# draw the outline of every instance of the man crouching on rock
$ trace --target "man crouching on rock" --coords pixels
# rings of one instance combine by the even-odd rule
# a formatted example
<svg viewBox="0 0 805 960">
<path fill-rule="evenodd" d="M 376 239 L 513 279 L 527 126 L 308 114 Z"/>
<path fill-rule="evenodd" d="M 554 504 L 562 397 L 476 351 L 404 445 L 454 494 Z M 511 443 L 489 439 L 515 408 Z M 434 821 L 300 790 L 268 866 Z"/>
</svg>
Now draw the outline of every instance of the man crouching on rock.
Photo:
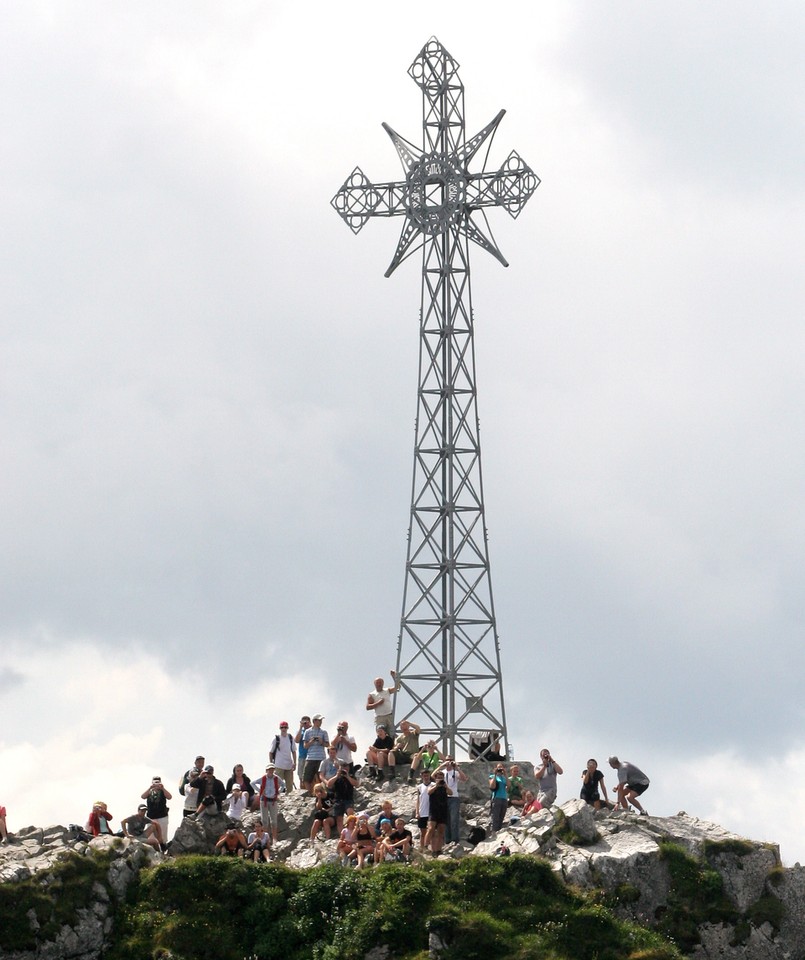
<svg viewBox="0 0 805 960">
<path fill-rule="evenodd" d="M 236 857 L 243 857 L 248 847 L 245 836 L 236 827 L 230 826 L 222 836 L 216 841 L 215 850 L 217 854 Z"/>
<path fill-rule="evenodd" d="M 625 761 L 621 762 L 617 756 L 610 756 L 608 760 L 609 765 L 617 771 L 618 778 L 617 791 L 617 801 L 615 805 L 615 810 L 621 809 L 628 810 L 630 802 L 638 810 L 641 815 L 648 816 L 647 812 L 636 798 L 641 795 L 648 789 L 650 780 L 637 766 Z"/>
</svg>

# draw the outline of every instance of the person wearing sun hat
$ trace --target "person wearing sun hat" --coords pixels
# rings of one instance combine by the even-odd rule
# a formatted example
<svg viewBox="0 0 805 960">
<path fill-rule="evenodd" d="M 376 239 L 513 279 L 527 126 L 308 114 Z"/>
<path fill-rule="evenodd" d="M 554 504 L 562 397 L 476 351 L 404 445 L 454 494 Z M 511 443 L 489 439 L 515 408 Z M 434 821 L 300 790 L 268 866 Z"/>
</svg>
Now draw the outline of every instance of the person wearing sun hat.
<svg viewBox="0 0 805 960">
<path fill-rule="evenodd" d="M 272 842 L 276 844 L 278 837 L 278 810 L 280 794 L 280 778 L 276 775 L 274 763 L 269 763 L 266 767 L 266 771 L 264 776 L 253 781 L 252 785 L 259 796 L 261 821 L 266 829 L 271 828 Z"/>
<path fill-rule="evenodd" d="M 225 809 L 229 817 L 233 820 L 241 822 L 243 817 L 249 811 L 249 795 L 243 790 L 239 784 L 234 783 L 231 792 L 224 802 Z"/>
</svg>

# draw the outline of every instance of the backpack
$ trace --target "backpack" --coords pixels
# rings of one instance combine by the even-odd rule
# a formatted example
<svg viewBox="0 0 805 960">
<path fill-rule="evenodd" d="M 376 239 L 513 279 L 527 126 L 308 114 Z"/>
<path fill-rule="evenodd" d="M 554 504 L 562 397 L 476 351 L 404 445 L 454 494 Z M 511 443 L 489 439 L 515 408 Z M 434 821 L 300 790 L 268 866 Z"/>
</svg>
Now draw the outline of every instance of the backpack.
<svg viewBox="0 0 805 960">
<path fill-rule="evenodd" d="M 269 755 L 271 762 L 274 762 L 276 758 L 276 753 L 280 745 L 280 735 L 276 734 Z M 289 733 L 285 735 L 291 740 L 290 746 L 292 755 L 295 755 L 295 744 L 293 736 Z"/>
<path fill-rule="evenodd" d="M 476 846 L 486 839 L 486 831 L 483 827 L 475 826 L 471 828 L 471 829 L 467 839 L 472 846 Z"/>
</svg>

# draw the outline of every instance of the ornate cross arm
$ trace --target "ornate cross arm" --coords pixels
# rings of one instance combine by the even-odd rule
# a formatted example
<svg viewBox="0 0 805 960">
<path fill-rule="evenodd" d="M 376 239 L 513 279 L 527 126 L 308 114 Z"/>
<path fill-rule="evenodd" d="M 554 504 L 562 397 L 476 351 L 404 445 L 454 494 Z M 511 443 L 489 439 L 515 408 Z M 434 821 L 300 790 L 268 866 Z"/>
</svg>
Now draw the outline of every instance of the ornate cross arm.
<svg viewBox="0 0 805 960">
<path fill-rule="evenodd" d="M 397 248 L 385 276 L 389 276 L 400 263 L 427 241 L 443 235 L 449 230 L 459 232 L 507 266 L 507 262 L 493 241 L 472 218 L 472 213 L 485 207 L 502 206 L 515 219 L 541 181 L 514 150 L 498 171 L 473 174 L 467 168 L 482 146 L 493 137 L 505 113 L 503 109 L 469 141 L 464 138 L 463 87 L 458 79 L 458 64 L 433 37 L 419 54 L 408 72 L 423 92 L 423 147 L 419 148 L 383 123 L 402 164 L 404 180 L 373 184 L 357 166 L 330 202 L 356 235 L 371 217 L 405 216 Z"/>
<path fill-rule="evenodd" d="M 360 169 L 356 167 L 333 198 L 331 204 L 356 235 L 371 216 L 388 217 L 407 213 L 405 189 L 407 184 L 399 182 L 372 184 Z"/>
<path fill-rule="evenodd" d="M 540 183 L 539 178 L 514 150 L 498 171 L 472 175 L 467 181 L 467 207 L 472 210 L 488 206 L 503 206 L 513 218 L 517 217 Z"/>
</svg>

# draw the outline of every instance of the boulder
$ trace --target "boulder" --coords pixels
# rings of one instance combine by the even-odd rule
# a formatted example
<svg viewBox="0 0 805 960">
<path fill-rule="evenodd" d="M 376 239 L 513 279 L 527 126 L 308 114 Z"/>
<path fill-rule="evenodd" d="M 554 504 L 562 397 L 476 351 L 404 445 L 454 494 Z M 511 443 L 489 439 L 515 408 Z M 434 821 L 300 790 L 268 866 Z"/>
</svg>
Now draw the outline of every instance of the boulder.
<svg viewBox="0 0 805 960">
<path fill-rule="evenodd" d="M 560 808 L 569 829 L 582 843 L 594 843 L 598 837 L 598 831 L 594 814 L 594 808 L 580 799 L 566 801 Z"/>
</svg>

